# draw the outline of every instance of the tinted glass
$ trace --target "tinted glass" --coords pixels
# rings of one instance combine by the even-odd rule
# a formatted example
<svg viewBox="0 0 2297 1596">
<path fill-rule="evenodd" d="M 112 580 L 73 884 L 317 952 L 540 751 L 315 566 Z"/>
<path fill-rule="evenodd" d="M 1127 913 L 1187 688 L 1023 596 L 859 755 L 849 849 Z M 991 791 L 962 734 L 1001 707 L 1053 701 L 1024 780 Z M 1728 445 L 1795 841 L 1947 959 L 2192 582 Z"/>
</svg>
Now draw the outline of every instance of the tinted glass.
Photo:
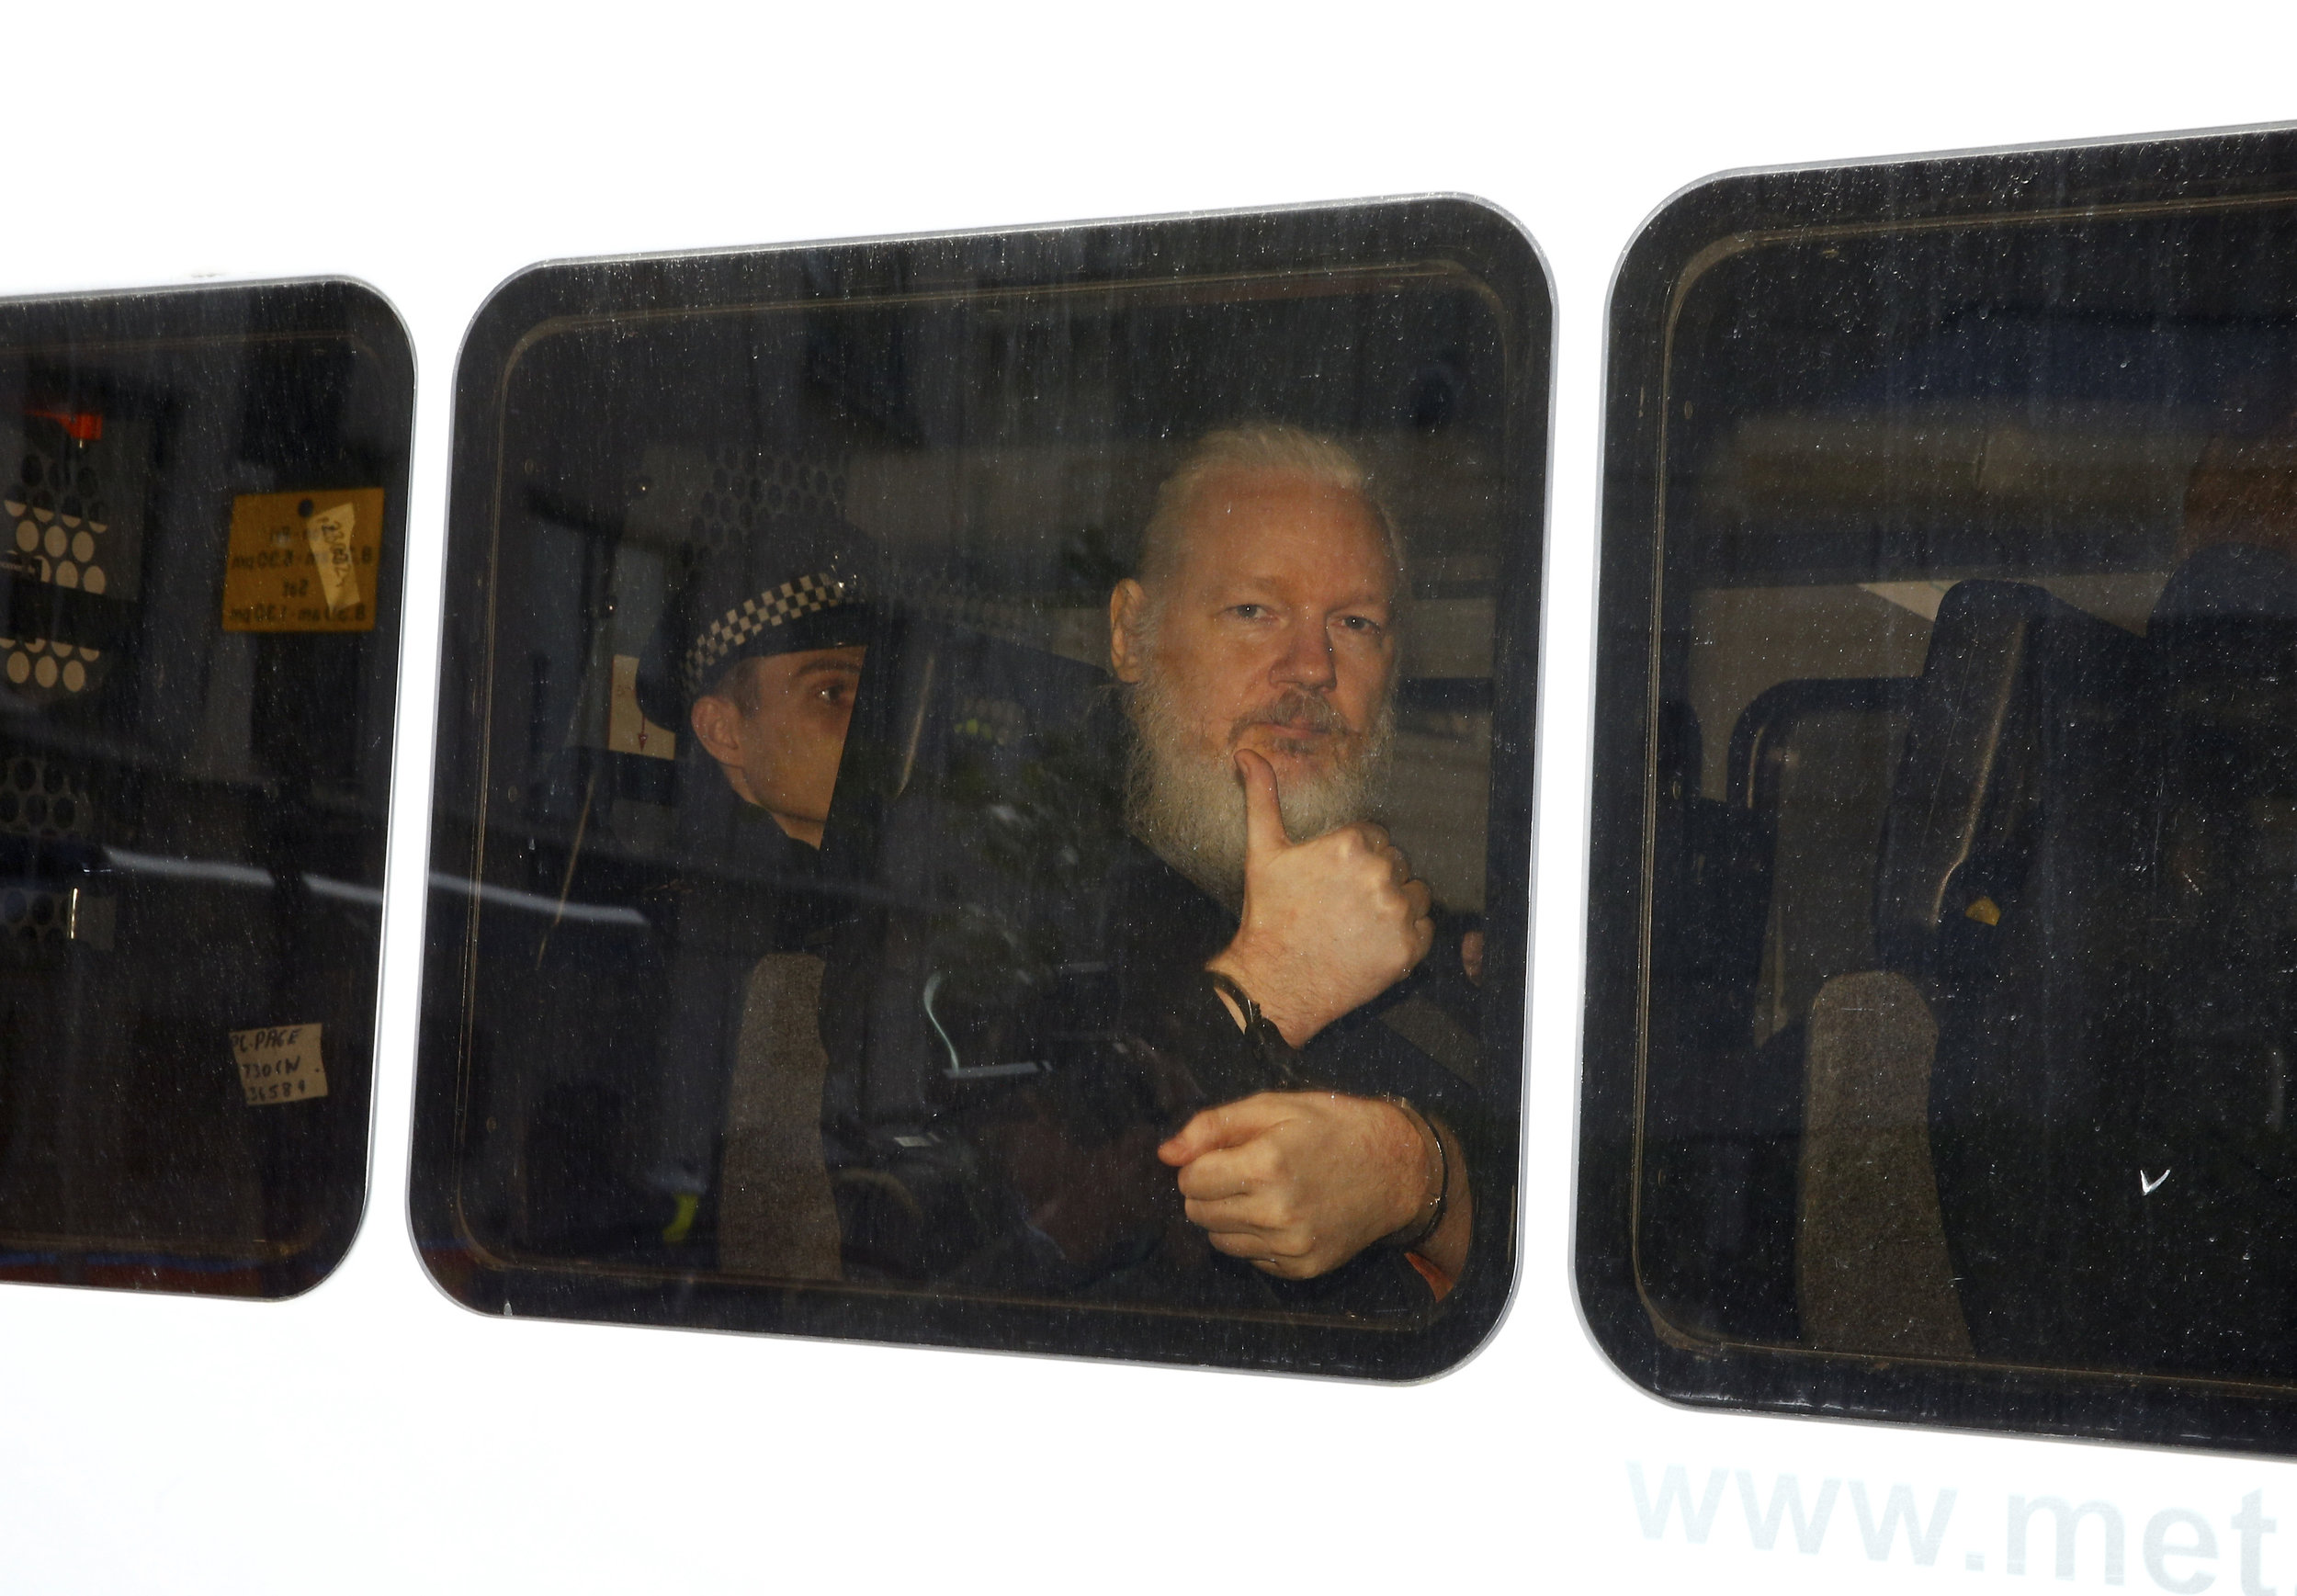
<svg viewBox="0 0 2297 1596">
<path fill-rule="evenodd" d="M 349 1245 L 364 1200 L 413 374 L 404 332 L 385 304 L 356 284 L 319 282 L 0 305 L 0 1279 L 261 1296 L 288 1296 L 321 1279 Z"/>
<path fill-rule="evenodd" d="M 1615 303 L 1614 418 L 1636 404 L 1610 457 L 1598 855 L 1590 973 L 1590 1202 L 1582 1232 L 1581 1282 L 1615 1341 L 1661 1389 L 1907 1416 L 1950 1410 L 2020 1426 L 2257 1439 L 2261 1411 L 2184 1381 L 2297 1382 L 2297 1132 L 2290 1118 L 2297 853 L 2297 212 L 2278 137 L 1718 182 L 1677 203 L 1638 246 Z"/>
<path fill-rule="evenodd" d="M 414 1214 L 424 1254 L 447 1288 L 478 1309 L 1402 1375 L 1444 1367 L 1493 1323 L 1510 1273 L 1547 303 L 1523 236 L 1473 203 L 1434 202 L 533 270 L 484 309 L 461 367 Z M 1225 1000 L 1205 968 L 1238 937 L 1245 807 L 1228 744 L 1268 749 L 1292 819 L 1260 841 L 1270 859 L 1328 828 L 1383 819 L 1401 854 L 1342 830 L 1292 868 L 1330 894 L 1284 945 L 1336 965 L 1356 929 L 1382 966 L 1310 1021 L 1247 958 Z M 1187 1214 L 1182 1185 L 1319 1104 L 1332 1123 L 1296 1127 L 1355 1229 L 1309 1257 L 1283 1254 L 1258 1211 Z M 1142 537 L 1162 483 L 1219 454 L 1204 491 L 1181 494 L 1168 560 L 1141 562 Z M 1143 705 L 1153 683 L 1194 761 L 1148 753 Z M 1135 652 L 1113 680 L 1112 595 Z M 1379 1146 L 1341 1156 L 1341 1122 Z"/>
</svg>

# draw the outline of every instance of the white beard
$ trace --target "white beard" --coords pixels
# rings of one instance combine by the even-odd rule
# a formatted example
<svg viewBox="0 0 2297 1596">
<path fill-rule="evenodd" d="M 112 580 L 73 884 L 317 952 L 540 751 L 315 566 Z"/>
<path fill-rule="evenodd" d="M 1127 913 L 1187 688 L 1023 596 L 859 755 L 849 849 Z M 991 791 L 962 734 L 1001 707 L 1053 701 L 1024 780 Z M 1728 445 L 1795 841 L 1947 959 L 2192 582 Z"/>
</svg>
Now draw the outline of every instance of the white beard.
<svg viewBox="0 0 2297 1596">
<path fill-rule="evenodd" d="M 1129 830 L 1168 863 L 1234 911 L 1242 905 L 1246 845 L 1246 803 L 1233 755 L 1242 731 L 1254 724 L 1309 718 L 1338 730 L 1346 724 L 1320 697 L 1296 693 L 1231 728 L 1225 749 L 1206 750 L 1192 726 L 1182 721 L 1152 662 L 1147 676 L 1126 691 L 1125 702 L 1136 736 L 1127 776 L 1126 818 Z M 1366 818 L 1377 799 L 1394 732 L 1392 707 L 1384 693 L 1368 733 L 1354 734 L 1327 769 L 1313 777 L 1295 777 L 1280 786 L 1279 805 L 1291 840 L 1301 843 Z"/>
</svg>

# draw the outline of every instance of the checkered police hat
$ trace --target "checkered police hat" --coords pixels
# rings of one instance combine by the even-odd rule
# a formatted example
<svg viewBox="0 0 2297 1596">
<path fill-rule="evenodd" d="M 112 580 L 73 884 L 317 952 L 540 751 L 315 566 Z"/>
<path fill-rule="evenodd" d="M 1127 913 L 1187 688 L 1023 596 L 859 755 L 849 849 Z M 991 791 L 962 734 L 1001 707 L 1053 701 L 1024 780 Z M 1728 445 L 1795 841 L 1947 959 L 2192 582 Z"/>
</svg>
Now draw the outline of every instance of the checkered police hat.
<svg viewBox="0 0 2297 1596">
<path fill-rule="evenodd" d="M 700 553 L 689 576 L 673 596 L 641 657 L 637 685 L 640 707 L 657 724 L 682 728 L 692 701 L 715 686 L 733 665 L 751 658 L 863 643 L 867 641 L 869 575 L 865 535 L 832 515 L 816 513 L 774 517 L 748 534 Z"/>
</svg>

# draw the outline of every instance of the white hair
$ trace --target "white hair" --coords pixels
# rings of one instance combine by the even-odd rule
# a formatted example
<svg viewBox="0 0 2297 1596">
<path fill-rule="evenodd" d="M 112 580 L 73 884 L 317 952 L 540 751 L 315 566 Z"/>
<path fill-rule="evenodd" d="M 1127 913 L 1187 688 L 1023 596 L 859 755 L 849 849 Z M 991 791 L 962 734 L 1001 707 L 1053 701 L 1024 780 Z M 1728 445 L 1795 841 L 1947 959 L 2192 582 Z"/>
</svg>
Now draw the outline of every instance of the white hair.
<svg viewBox="0 0 2297 1596">
<path fill-rule="evenodd" d="M 1286 424 L 1256 421 L 1215 431 L 1203 436 L 1161 484 L 1143 532 L 1136 577 L 1151 590 L 1178 569 L 1186 532 L 1199 495 L 1207 483 L 1221 478 L 1242 475 L 1293 478 L 1356 496 L 1370 511 L 1382 532 L 1394 582 L 1402 588 L 1406 555 L 1399 529 L 1376 492 L 1371 473 L 1352 452 L 1335 439 Z"/>
</svg>

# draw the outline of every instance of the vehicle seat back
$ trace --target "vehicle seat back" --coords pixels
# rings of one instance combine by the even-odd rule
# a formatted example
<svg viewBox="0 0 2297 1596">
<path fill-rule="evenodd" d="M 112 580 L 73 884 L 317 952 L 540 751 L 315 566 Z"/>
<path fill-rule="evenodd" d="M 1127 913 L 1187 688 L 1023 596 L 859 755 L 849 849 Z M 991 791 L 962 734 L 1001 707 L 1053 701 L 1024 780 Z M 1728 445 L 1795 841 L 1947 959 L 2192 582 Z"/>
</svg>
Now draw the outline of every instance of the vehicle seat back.
<svg viewBox="0 0 2297 1596">
<path fill-rule="evenodd" d="M 1902 1356 L 1968 1357 L 1972 1351 L 1943 1230 L 1930 1150 L 1929 1106 L 1938 1028 L 1918 990 L 1901 974 L 1868 970 L 1827 979 L 1810 1009 L 1805 1054 L 1806 1109 L 1796 1228 L 1797 1294 L 1804 1341 L 1822 1350 Z"/>
<path fill-rule="evenodd" d="M 1798 679 L 1773 685 L 1748 706 L 1734 730 L 1730 762 L 1732 807 L 1750 814 L 1760 836 L 1769 899 L 1752 1009 L 1752 1041 L 1758 1045 L 1801 1020 L 1827 978 L 1877 966 L 1873 911 L 1881 834 L 1909 720 L 1916 681 L 1903 678 Z"/>
<path fill-rule="evenodd" d="M 2084 776 L 2094 761 L 2099 706 L 2117 714 L 2144 665 L 2140 640 L 2024 584 L 1974 580 L 1950 589 L 1939 608 L 1922 673 L 1907 691 L 1907 728 L 1880 832 L 1872 910 L 1876 969 L 1831 979 L 1810 1007 L 1805 1049 L 1805 1127 L 1796 1243 L 1799 1314 L 1809 1345 L 1967 1357 L 1975 1342 L 1957 1242 L 2002 1215 L 1991 1136 L 2004 1122 L 1999 1094 L 1987 1100 L 1984 1138 L 1933 1136 L 1939 1097 L 1960 1108 L 1974 1070 L 1986 1092 L 2018 1070 L 1999 1058 L 1999 1013 L 1974 1024 L 1971 1013 L 1996 992 L 2013 924 L 2064 772 Z M 1948 1115 L 1952 1130 L 1967 1130 L 1966 1116 Z"/>
</svg>

